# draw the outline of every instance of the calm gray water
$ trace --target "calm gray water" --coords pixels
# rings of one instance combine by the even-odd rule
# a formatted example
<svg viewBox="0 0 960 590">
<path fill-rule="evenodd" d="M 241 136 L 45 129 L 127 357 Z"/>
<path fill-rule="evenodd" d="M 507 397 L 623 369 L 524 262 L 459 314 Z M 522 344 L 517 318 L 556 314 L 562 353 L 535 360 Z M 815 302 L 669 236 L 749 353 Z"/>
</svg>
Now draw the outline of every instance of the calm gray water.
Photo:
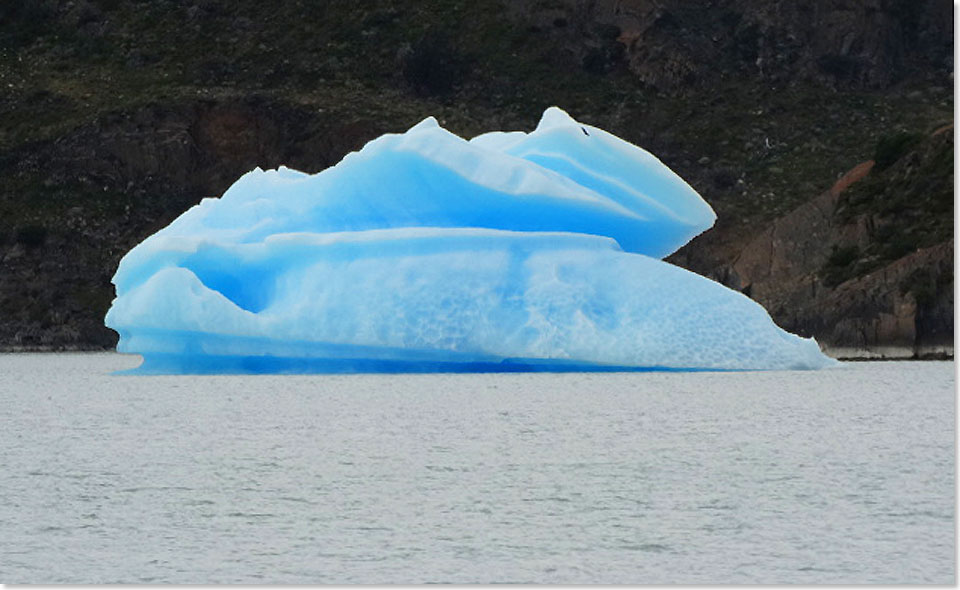
<svg viewBox="0 0 960 590">
<path fill-rule="evenodd" d="M 722 373 L 111 377 L 110 371 L 135 366 L 139 359 L 112 354 L 20 355 L 0 355 L 0 582 L 346 583 L 350 582 L 751 583 L 955 583 L 955 383 L 953 363 L 857 363 L 819 372 Z"/>
</svg>

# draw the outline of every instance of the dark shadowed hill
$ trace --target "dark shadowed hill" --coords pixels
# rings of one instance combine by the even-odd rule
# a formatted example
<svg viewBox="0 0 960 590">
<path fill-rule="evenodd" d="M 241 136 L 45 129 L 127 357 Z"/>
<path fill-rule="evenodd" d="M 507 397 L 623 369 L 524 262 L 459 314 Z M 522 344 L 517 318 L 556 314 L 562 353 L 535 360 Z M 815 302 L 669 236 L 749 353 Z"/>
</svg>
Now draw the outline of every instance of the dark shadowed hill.
<svg viewBox="0 0 960 590">
<path fill-rule="evenodd" d="M 553 104 L 652 151 L 691 183 L 718 212 L 719 223 L 671 259 L 759 299 L 783 327 L 808 335 L 843 353 L 912 355 L 953 349 L 953 126 L 953 7 L 948 0 L 836 0 L 811 2 L 727 0 L 378 1 L 269 3 L 246 0 L 33 0 L 0 5 L 0 348 L 100 348 L 113 346 L 117 336 L 101 325 L 113 294 L 110 279 L 122 254 L 205 196 L 218 195 L 247 169 L 284 165 L 312 172 L 321 170 L 380 134 L 404 130 L 429 114 L 464 136 L 494 129 L 531 129 L 544 108 Z"/>
</svg>

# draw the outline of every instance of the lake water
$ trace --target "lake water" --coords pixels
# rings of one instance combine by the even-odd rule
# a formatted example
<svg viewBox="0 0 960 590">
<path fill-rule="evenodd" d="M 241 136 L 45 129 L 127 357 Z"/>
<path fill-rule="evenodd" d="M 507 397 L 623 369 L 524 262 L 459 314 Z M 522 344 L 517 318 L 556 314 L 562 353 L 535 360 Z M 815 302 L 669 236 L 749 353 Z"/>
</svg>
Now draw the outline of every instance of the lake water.
<svg viewBox="0 0 960 590">
<path fill-rule="evenodd" d="M 111 376 L 140 360 L 115 354 L 0 355 L 0 583 L 302 583 L 531 582 L 558 583 L 955 583 L 955 382 L 953 362 L 853 363 L 818 372 L 266 376 Z"/>
</svg>

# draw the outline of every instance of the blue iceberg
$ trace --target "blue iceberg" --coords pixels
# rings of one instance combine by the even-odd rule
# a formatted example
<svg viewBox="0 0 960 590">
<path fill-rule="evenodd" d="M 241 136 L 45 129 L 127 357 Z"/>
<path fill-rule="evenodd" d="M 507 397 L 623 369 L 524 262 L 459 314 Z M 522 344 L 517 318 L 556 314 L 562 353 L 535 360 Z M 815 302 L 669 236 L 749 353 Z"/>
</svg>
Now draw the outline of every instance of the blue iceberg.
<svg viewBox="0 0 960 590">
<path fill-rule="evenodd" d="M 285 168 L 246 173 L 219 198 L 206 199 L 131 250 L 122 260 L 113 280 L 117 294 L 105 322 L 120 334 L 118 351 L 143 355 L 142 373 L 432 371 L 815 369 L 834 363 L 813 342 L 778 329 L 762 307 L 738 292 L 661 260 L 713 225 L 716 214 L 689 185 L 649 153 L 598 128 L 577 122 L 556 107 L 548 109 L 534 132 L 490 132 L 467 141 L 445 130 L 431 117 L 402 134 L 386 134 L 314 176 Z"/>
</svg>

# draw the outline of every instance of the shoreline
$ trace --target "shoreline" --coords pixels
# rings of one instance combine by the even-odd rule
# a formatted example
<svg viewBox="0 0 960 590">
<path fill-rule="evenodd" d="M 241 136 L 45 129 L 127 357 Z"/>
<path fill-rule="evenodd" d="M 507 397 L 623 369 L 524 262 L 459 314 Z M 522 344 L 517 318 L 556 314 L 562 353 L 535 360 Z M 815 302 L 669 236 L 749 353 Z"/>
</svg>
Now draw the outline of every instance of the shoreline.
<svg viewBox="0 0 960 590">
<path fill-rule="evenodd" d="M 954 359 L 954 346 L 926 346 L 917 348 L 902 346 L 879 346 L 868 348 L 838 347 L 828 347 L 823 349 L 824 354 L 839 361 L 850 362 L 875 361 L 949 361 Z M 64 346 L 34 345 L 0 345 L 0 354 L 59 353 L 94 353 L 117 352 L 115 348 L 76 345 Z"/>
<path fill-rule="evenodd" d="M 841 361 L 847 361 L 856 362 L 860 361 L 937 360 L 954 360 L 954 347 L 950 345 L 941 346 L 922 346 L 918 347 L 898 346 L 879 346 L 867 348 L 841 347 L 827 347 L 823 349 L 824 354 Z"/>
</svg>

